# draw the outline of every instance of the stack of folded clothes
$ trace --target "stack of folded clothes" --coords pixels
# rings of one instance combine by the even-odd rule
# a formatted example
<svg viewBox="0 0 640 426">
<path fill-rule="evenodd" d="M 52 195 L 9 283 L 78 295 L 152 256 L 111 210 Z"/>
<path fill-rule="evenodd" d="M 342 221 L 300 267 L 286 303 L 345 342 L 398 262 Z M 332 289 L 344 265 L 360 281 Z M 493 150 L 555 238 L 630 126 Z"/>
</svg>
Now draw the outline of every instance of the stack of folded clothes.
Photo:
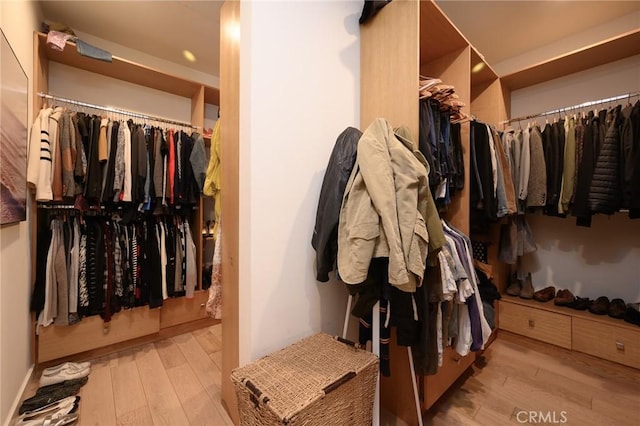
<svg viewBox="0 0 640 426">
<path fill-rule="evenodd" d="M 80 399 L 77 395 L 81 387 L 87 383 L 90 370 L 90 362 L 79 363 L 67 362 L 62 364 L 43 370 L 39 383 L 39 387 L 34 395 L 23 402 L 19 410 L 19 415 L 14 424 L 18 426 L 38 426 L 42 425 L 53 426 L 65 426 L 77 424 L 78 418 L 78 407 Z"/>
<path fill-rule="evenodd" d="M 419 99 L 425 99 L 429 98 L 437 100 L 439 102 L 441 111 L 449 111 L 452 122 L 466 120 L 470 118 L 468 115 L 462 112 L 462 108 L 466 106 L 466 104 L 459 100 L 459 96 L 455 92 L 455 87 L 451 85 L 443 84 L 442 80 L 424 76 L 420 76 L 418 89 L 419 93 Z"/>
</svg>

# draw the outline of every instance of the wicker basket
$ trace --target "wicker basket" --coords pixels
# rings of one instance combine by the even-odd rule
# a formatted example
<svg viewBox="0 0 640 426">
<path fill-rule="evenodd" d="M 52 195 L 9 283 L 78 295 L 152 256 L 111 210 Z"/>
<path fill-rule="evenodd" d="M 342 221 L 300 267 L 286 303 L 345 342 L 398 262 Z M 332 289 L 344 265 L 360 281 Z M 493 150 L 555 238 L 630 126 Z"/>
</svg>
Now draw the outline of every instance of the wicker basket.
<svg viewBox="0 0 640 426">
<path fill-rule="evenodd" d="M 233 371 L 231 377 L 237 393 L 241 425 L 316 425 L 320 426 L 349 425 L 371 426 L 373 401 L 378 370 L 378 359 L 374 354 L 356 348 L 349 342 L 320 333 L 302 340 L 290 346 Z"/>
</svg>

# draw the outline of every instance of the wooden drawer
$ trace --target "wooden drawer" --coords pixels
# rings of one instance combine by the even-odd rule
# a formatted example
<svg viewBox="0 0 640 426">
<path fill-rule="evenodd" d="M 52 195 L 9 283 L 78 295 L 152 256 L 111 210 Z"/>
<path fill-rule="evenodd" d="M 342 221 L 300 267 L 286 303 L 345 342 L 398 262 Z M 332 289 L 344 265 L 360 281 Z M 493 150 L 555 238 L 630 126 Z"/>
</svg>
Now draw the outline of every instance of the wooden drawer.
<svg viewBox="0 0 640 426">
<path fill-rule="evenodd" d="M 569 349 L 571 348 L 571 316 L 509 302 L 504 300 L 499 303 L 499 313 L 500 317 L 499 328 L 508 331 Z"/>
<path fill-rule="evenodd" d="M 206 318 L 205 307 L 208 297 L 208 290 L 196 291 L 193 298 L 189 299 L 185 297 L 181 297 L 164 300 L 163 305 L 160 309 L 160 329 L 204 318 Z"/>
<path fill-rule="evenodd" d="M 476 353 L 472 352 L 463 357 L 450 347 L 444 349 L 443 360 L 443 366 L 439 367 L 437 375 L 428 376 L 424 376 L 424 396 L 423 401 L 424 405 L 424 409 L 429 409 L 444 393 L 466 369 L 470 367 L 475 360 Z"/>
<path fill-rule="evenodd" d="M 38 362 L 44 362 L 102 347 L 158 332 L 160 322 L 159 317 L 160 311 L 143 306 L 129 310 L 125 310 L 113 315 L 107 329 L 101 317 L 97 315 L 84 318 L 77 324 L 69 326 L 55 326 L 41 327 L 38 342 Z"/>
<path fill-rule="evenodd" d="M 577 317 L 573 318 L 572 329 L 572 349 L 623 364 L 631 367 L 640 368 L 640 327 L 636 330 L 620 325 L 611 325 L 601 322 Z"/>
</svg>

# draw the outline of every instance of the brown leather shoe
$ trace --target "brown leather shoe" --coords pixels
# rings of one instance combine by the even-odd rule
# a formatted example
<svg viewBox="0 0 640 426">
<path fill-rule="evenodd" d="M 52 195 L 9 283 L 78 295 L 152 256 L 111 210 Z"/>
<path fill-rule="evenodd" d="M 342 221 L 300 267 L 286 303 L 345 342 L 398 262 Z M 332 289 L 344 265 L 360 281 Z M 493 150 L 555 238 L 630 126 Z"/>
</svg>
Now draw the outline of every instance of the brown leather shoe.
<svg viewBox="0 0 640 426">
<path fill-rule="evenodd" d="M 607 312 L 609 316 L 615 318 L 620 319 L 624 318 L 625 312 L 627 308 L 625 303 L 622 299 L 616 298 L 611 301 L 608 308 L 608 312 Z"/>
<path fill-rule="evenodd" d="M 533 288 L 531 275 L 532 274 L 528 273 L 522 286 L 519 296 L 524 299 L 532 299 L 534 295 L 534 288 Z"/>
<path fill-rule="evenodd" d="M 535 292 L 533 297 L 537 301 L 543 302 L 547 302 L 551 300 L 555 297 L 555 293 L 556 293 L 555 287 L 551 286 L 549 286 L 541 290 Z"/>
<path fill-rule="evenodd" d="M 607 315 L 610 302 L 609 304 L 609 299 L 603 296 L 598 298 L 589 306 L 588 310 L 592 313 L 598 315 Z"/>
<path fill-rule="evenodd" d="M 566 306 L 573 302 L 575 300 L 575 296 L 567 289 L 562 289 L 564 290 L 559 290 L 554 300 L 554 304 L 558 306 Z"/>
</svg>

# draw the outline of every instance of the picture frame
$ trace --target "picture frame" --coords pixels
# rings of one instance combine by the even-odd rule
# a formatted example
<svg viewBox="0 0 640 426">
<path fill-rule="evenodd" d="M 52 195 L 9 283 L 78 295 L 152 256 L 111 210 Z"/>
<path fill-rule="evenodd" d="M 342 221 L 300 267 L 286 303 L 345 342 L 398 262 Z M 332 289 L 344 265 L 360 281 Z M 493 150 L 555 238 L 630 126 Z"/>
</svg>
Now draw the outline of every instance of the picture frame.
<svg viewBox="0 0 640 426">
<path fill-rule="evenodd" d="M 27 209 L 27 184 L 26 180 L 28 133 L 28 78 L 4 33 L 0 30 L 2 34 L 0 42 L 0 174 L 0 226 L 25 221 Z"/>
</svg>

